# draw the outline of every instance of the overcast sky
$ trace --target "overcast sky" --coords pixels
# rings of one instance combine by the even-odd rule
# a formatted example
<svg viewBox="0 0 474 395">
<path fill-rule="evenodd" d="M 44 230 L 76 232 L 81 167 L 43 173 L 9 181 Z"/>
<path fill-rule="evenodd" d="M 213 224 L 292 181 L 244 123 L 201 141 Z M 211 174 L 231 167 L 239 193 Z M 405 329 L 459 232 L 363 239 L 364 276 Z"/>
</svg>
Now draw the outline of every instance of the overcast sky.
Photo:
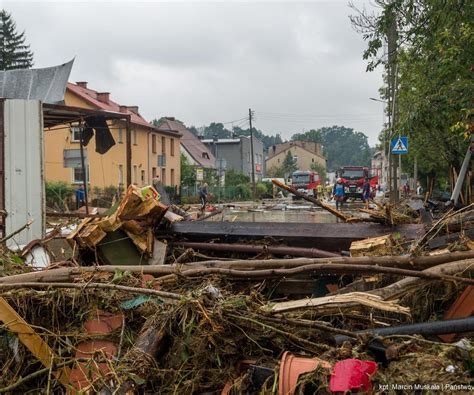
<svg viewBox="0 0 474 395">
<path fill-rule="evenodd" d="M 25 2 L 0 0 L 1 6 L 11 12 L 19 30 L 25 30 L 35 58 L 35 67 L 45 67 L 63 63 L 76 56 L 70 81 L 87 81 L 92 89 L 111 92 L 111 99 L 126 105 L 138 105 L 143 116 L 149 120 L 163 116 L 174 116 L 189 125 L 201 126 L 214 122 L 228 122 L 246 117 L 250 107 L 255 111 L 255 126 L 268 134 L 280 133 L 287 139 L 295 132 L 337 124 L 351 127 L 368 135 L 370 144 L 375 145 L 383 120 L 383 104 L 368 99 L 377 96 L 382 83 L 381 70 L 367 74 L 362 54 L 367 44 L 352 28 L 348 17 L 352 12 L 346 0 L 291 2 L 130 2 Z M 245 126 L 245 120 L 233 124 Z"/>
</svg>

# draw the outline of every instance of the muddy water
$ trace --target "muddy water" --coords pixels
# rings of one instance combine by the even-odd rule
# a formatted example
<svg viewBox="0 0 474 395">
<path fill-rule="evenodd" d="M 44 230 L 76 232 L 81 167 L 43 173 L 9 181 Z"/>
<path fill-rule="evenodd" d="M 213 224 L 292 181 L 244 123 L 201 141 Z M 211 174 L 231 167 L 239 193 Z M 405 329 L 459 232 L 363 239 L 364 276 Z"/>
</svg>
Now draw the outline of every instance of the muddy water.
<svg viewBox="0 0 474 395">
<path fill-rule="evenodd" d="M 302 223 L 336 223 L 336 217 L 321 210 L 275 210 L 251 212 L 247 211 L 230 210 L 225 213 L 223 221 L 262 222 L 279 222 Z"/>
</svg>

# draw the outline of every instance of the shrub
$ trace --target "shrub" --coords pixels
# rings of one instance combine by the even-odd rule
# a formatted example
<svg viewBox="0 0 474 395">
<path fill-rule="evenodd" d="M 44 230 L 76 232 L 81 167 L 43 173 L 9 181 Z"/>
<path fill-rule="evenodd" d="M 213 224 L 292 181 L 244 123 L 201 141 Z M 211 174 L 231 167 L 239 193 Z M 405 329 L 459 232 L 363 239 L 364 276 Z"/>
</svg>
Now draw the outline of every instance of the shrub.
<svg viewBox="0 0 474 395">
<path fill-rule="evenodd" d="M 46 199 L 46 206 L 57 210 L 64 211 L 68 209 L 68 203 L 70 203 L 74 194 L 74 189 L 71 185 L 61 181 L 47 181 L 45 185 Z"/>
</svg>

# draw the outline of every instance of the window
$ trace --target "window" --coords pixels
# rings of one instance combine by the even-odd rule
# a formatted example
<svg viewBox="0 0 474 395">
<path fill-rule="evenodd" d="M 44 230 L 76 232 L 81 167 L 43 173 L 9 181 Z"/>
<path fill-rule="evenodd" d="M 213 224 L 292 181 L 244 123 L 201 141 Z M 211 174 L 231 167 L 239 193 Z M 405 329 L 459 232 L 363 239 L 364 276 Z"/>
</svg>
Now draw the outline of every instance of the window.
<svg viewBox="0 0 474 395">
<path fill-rule="evenodd" d="M 123 143 L 123 128 L 119 127 L 117 131 L 117 142 L 119 143 Z"/>
<path fill-rule="evenodd" d="M 314 158 L 312 158 L 312 162 L 314 163 Z"/>
<path fill-rule="evenodd" d="M 174 186 L 175 184 L 174 180 L 175 174 L 175 173 L 174 169 L 171 169 L 170 172 L 170 182 L 171 186 Z"/>
<path fill-rule="evenodd" d="M 280 163 L 280 159 L 279 158 L 277 159 L 278 163 Z"/>
<path fill-rule="evenodd" d="M 118 166 L 118 180 L 119 186 L 124 184 L 124 179 L 123 166 L 124 165 L 120 164 Z"/>
<path fill-rule="evenodd" d="M 298 161 L 298 156 L 297 155 L 293 155 L 293 160 L 296 164 Z"/>
<path fill-rule="evenodd" d="M 133 165 L 133 183 L 136 184 L 137 184 L 138 178 L 138 169 L 137 165 Z"/>
<path fill-rule="evenodd" d="M 174 156 L 174 139 L 172 138 L 170 138 L 170 155 L 173 156 Z"/>
<path fill-rule="evenodd" d="M 133 143 L 134 145 L 138 145 L 137 130 L 133 130 Z"/>
<path fill-rule="evenodd" d="M 202 154 L 202 158 L 206 159 L 210 159 L 210 158 L 207 152 L 203 152 Z"/>
<path fill-rule="evenodd" d="M 157 153 L 156 140 L 156 135 L 154 134 L 152 134 L 152 153 Z"/>
<path fill-rule="evenodd" d="M 158 168 L 154 167 L 152 169 L 152 177 L 155 178 L 156 178 L 157 174 L 157 169 Z"/>
<path fill-rule="evenodd" d="M 247 153 L 248 155 L 247 154 L 248 158 L 247 156 L 248 163 L 250 163 L 251 157 L 250 152 Z"/>
<path fill-rule="evenodd" d="M 163 168 L 161 170 L 161 183 L 164 185 L 166 185 L 166 170 L 167 169 Z"/>
<path fill-rule="evenodd" d="M 164 155 L 166 152 L 166 139 L 167 138 L 163 137 L 161 138 L 162 152 Z"/>
<path fill-rule="evenodd" d="M 71 142 L 80 142 L 80 129 L 79 125 L 74 125 L 70 127 L 71 133 Z"/>
<path fill-rule="evenodd" d="M 73 168 L 73 183 L 77 184 L 85 182 L 84 181 L 83 172 L 81 167 L 77 168 Z M 89 176 L 88 165 L 86 168 L 86 179 L 88 183 L 89 181 Z"/>
<path fill-rule="evenodd" d="M 141 170 L 141 185 L 144 186 L 145 184 L 145 170 Z"/>
</svg>

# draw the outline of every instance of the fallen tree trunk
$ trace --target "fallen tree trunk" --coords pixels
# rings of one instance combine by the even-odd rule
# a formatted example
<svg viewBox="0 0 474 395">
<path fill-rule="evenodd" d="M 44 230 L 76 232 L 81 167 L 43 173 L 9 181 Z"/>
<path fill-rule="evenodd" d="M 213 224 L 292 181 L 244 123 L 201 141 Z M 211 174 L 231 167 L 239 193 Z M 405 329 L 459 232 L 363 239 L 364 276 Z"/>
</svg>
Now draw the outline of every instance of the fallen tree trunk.
<svg viewBox="0 0 474 395">
<path fill-rule="evenodd" d="M 206 261 L 190 264 L 166 265 L 145 265 L 141 266 L 133 265 L 110 265 L 91 267 L 73 267 L 49 269 L 4 277 L 0 277 L 0 284 L 39 282 L 72 282 L 85 273 L 113 273 L 117 270 L 161 276 L 186 272 L 190 270 L 199 271 L 206 269 L 220 269 L 233 270 L 244 276 L 243 271 L 251 271 L 255 273 L 261 273 L 261 269 L 274 270 L 286 268 L 294 269 L 311 265 L 332 265 L 344 265 L 349 273 L 357 272 L 357 268 L 365 266 L 380 267 L 379 272 L 385 267 L 394 268 L 424 269 L 445 263 L 469 259 L 474 259 L 474 251 L 467 251 L 440 255 L 415 257 L 407 256 L 357 257 L 317 258 L 312 259 L 306 258 L 259 260 L 211 261 Z M 409 276 L 416 272 L 411 269 Z M 209 271 L 202 274 L 213 274 Z M 367 269 L 361 269 L 362 273 Z"/>
<path fill-rule="evenodd" d="M 236 252 L 251 253 L 258 254 L 265 252 L 276 255 L 288 255 L 313 258 L 318 257 L 338 257 L 341 255 L 315 248 L 304 248 L 298 247 L 278 246 L 256 245 L 249 244 L 227 243 L 181 242 L 177 242 L 172 245 L 201 250 Z"/>
<path fill-rule="evenodd" d="M 0 290 L 25 289 L 45 289 L 66 288 L 83 289 L 87 288 L 94 289 L 102 289 L 113 290 L 137 294 L 153 295 L 163 299 L 176 300 L 182 299 L 182 296 L 174 293 L 145 288 L 140 288 L 125 286 L 115 284 L 101 283 L 59 283 L 55 282 L 51 283 L 37 282 L 33 282 L 29 283 L 14 283 L 0 284 Z"/>
<path fill-rule="evenodd" d="M 474 279 L 436 273 L 425 271 L 418 272 L 418 271 L 370 265 L 325 264 L 312 264 L 289 269 L 278 269 L 256 270 L 251 271 L 217 268 L 207 268 L 189 269 L 161 277 L 156 281 L 161 282 L 166 282 L 175 281 L 179 276 L 184 277 L 200 277 L 210 275 L 221 275 L 231 279 L 246 279 L 251 280 L 281 278 L 298 275 L 306 274 L 310 275 L 323 274 L 353 273 L 354 274 L 369 274 L 382 273 L 396 275 L 415 277 L 419 277 L 427 279 L 435 279 L 449 281 L 456 281 L 468 284 L 474 284 Z"/>
<path fill-rule="evenodd" d="M 367 292 L 379 296 L 386 300 L 398 299 L 403 295 L 418 288 L 426 282 L 424 279 L 415 277 L 408 277 L 382 288 Z M 474 259 L 467 259 L 465 260 L 445 263 L 425 270 L 421 273 L 424 273 L 450 275 L 458 273 L 462 273 L 465 275 L 470 275 L 474 274 Z"/>
<path fill-rule="evenodd" d="M 272 183 L 280 188 L 285 190 L 291 193 L 324 209 L 334 215 L 338 218 L 346 222 L 354 221 L 354 218 L 347 216 L 338 210 L 335 209 L 329 205 L 316 198 L 307 195 L 307 194 L 300 192 L 293 188 L 275 179 L 272 179 Z M 361 219 L 356 219 L 359 220 Z"/>
</svg>

